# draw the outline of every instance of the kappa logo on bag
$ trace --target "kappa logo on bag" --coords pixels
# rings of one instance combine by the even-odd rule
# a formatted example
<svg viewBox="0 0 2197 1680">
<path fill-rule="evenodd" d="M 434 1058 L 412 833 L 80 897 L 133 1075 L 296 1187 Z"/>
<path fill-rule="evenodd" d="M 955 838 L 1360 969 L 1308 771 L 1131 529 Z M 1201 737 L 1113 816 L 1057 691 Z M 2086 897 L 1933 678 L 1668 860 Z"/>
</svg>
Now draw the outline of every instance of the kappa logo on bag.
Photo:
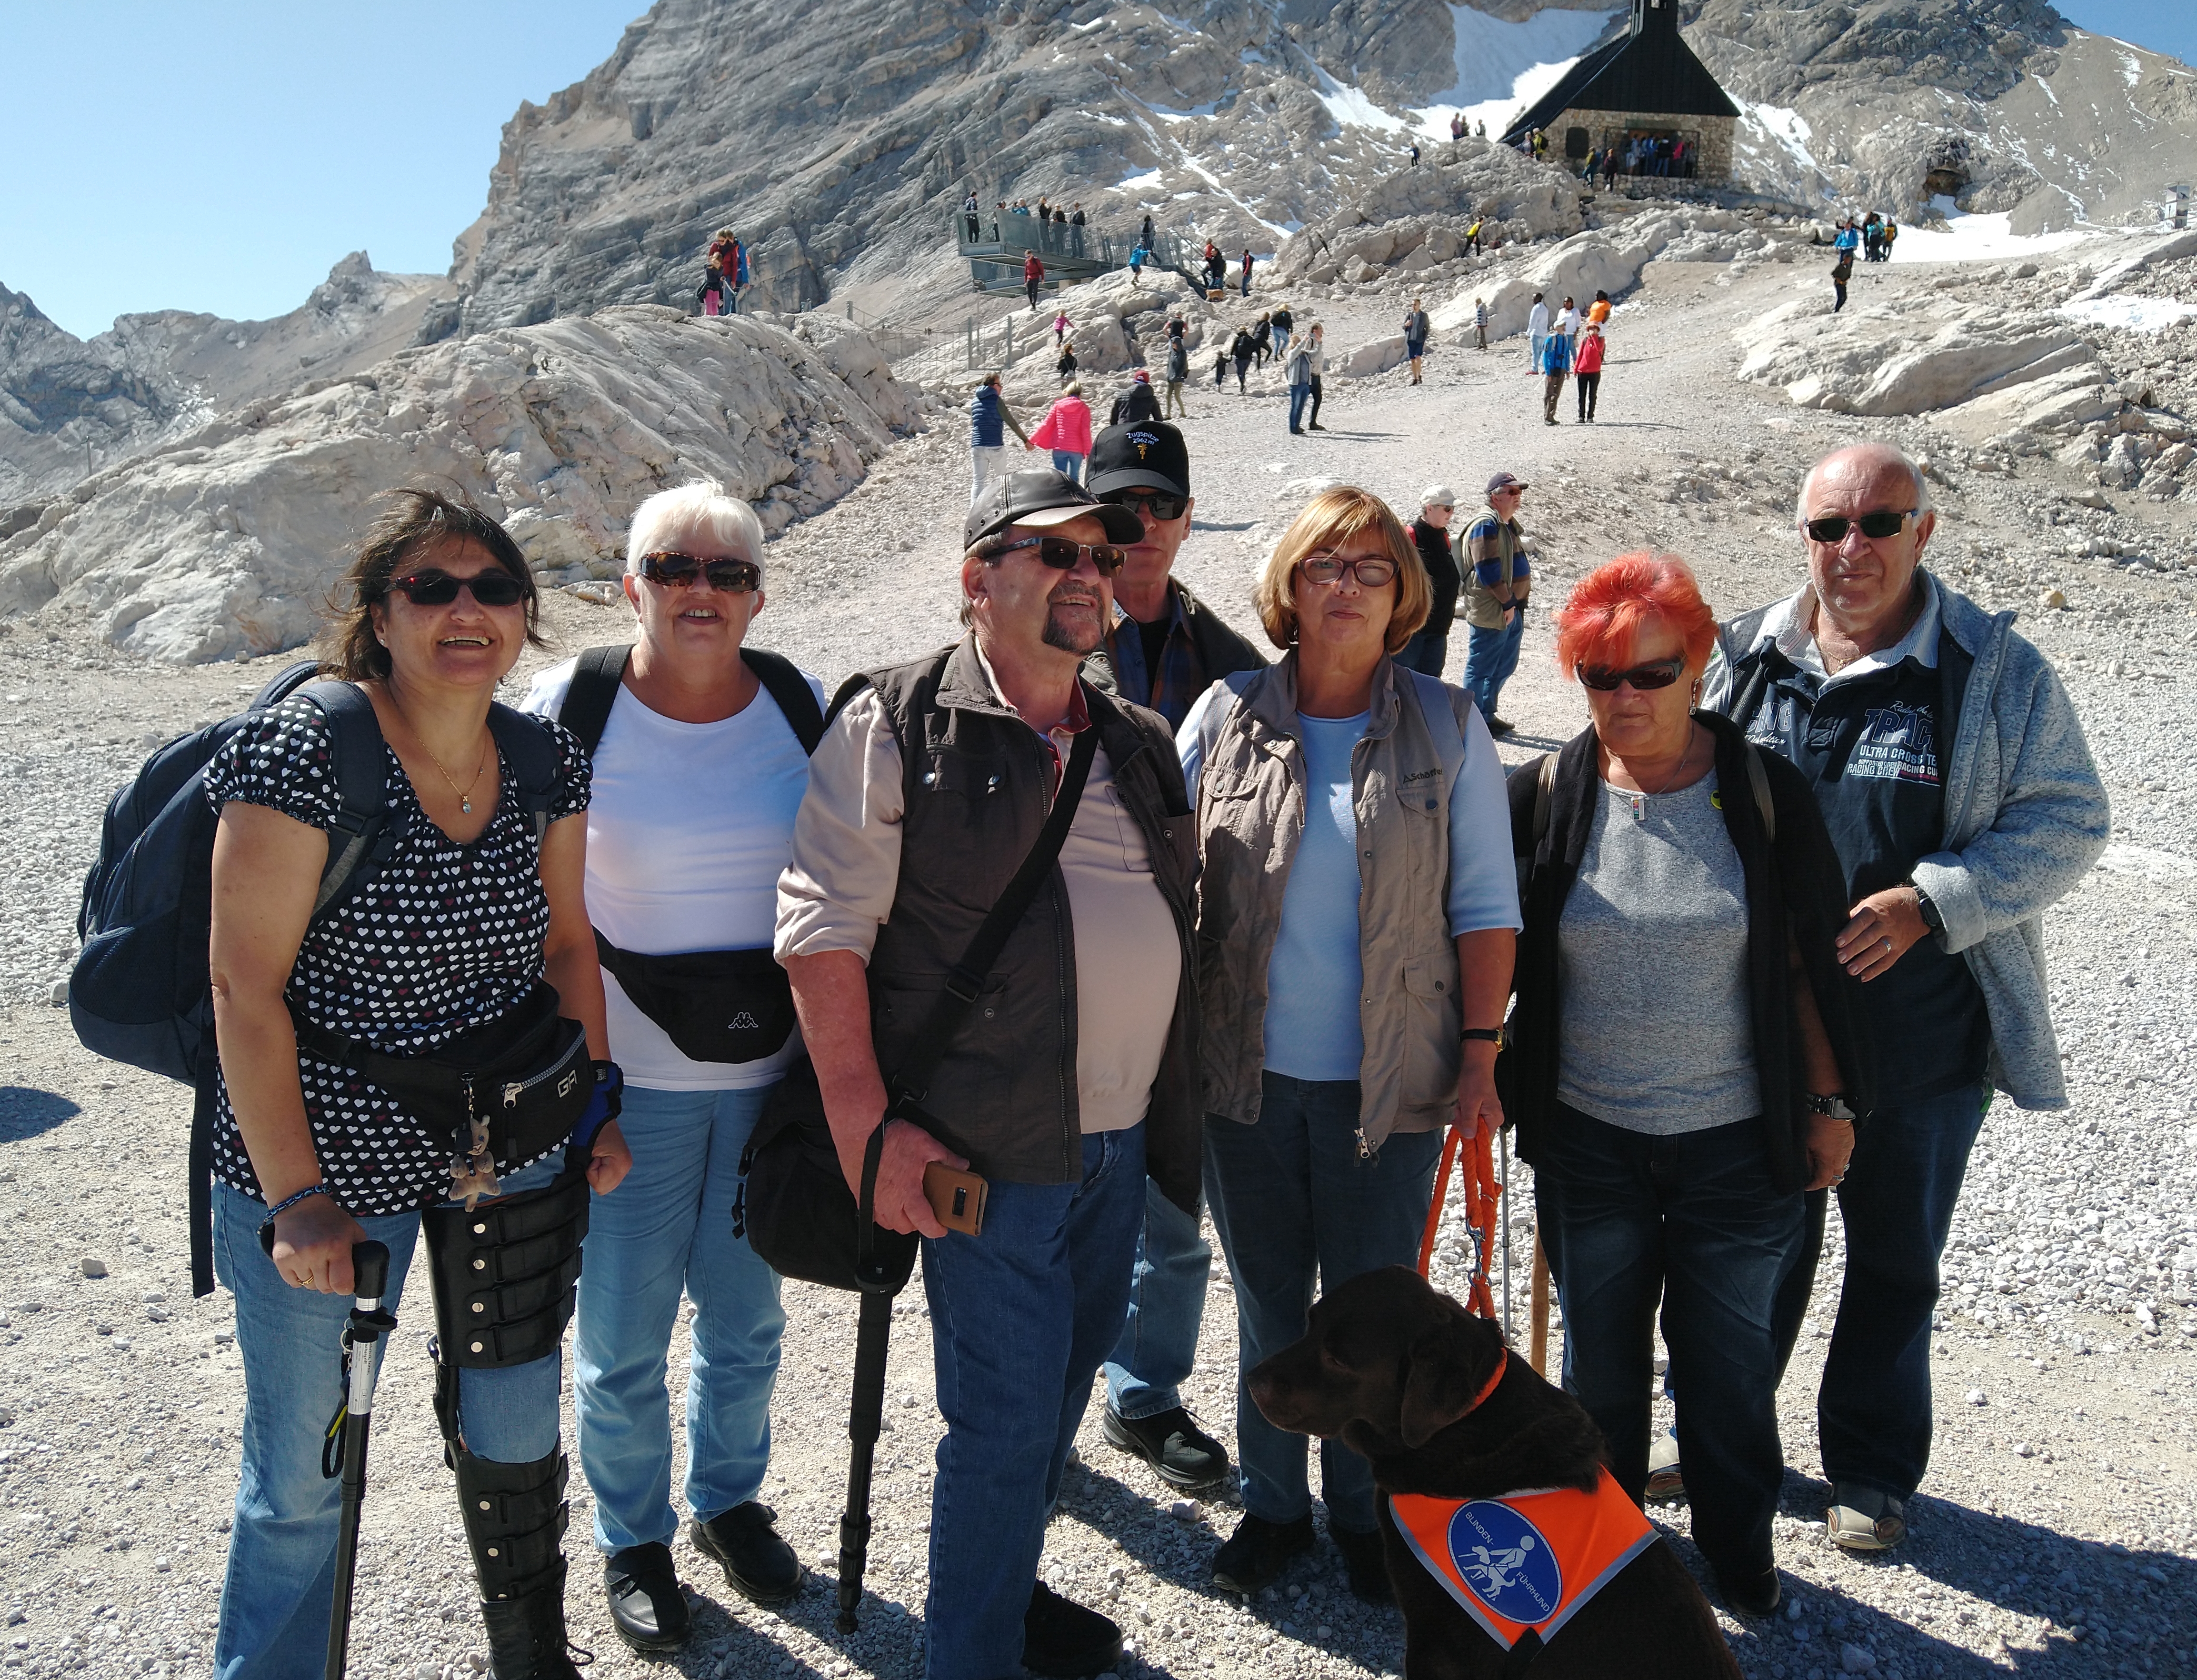
<svg viewBox="0 0 2197 1680">
<path fill-rule="evenodd" d="M 727 1031 L 760 1031 L 760 1024 L 749 1011 L 743 1010 L 737 1013 L 728 1025 Z"/>
</svg>

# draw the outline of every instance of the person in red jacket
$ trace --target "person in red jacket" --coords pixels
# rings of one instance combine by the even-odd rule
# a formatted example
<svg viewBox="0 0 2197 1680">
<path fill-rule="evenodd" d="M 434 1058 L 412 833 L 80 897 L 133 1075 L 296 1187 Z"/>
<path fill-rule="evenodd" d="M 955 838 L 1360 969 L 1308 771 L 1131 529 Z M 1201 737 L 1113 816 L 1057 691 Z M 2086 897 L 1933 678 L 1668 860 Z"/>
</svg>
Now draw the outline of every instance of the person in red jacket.
<svg viewBox="0 0 2197 1680">
<path fill-rule="evenodd" d="M 1023 281 L 1031 313 L 1036 313 L 1038 295 L 1045 277 L 1045 267 L 1035 251 L 1026 252 L 1023 268 Z"/>
<path fill-rule="evenodd" d="M 1594 421 L 1606 345 L 1599 323 L 1590 322 L 1580 339 L 1576 350 L 1574 369 L 1578 396 L 1579 424 Z"/>
</svg>

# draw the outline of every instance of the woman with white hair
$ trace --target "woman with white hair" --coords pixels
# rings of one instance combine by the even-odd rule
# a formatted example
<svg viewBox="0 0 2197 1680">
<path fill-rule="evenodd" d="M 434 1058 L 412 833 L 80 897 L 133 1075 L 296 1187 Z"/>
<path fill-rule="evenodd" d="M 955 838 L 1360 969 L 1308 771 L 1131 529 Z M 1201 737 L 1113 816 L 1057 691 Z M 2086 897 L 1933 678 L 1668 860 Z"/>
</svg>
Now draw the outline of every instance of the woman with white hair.
<svg viewBox="0 0 2197 1680">
<path fill-rule="evenodd" d="M 665 1358 L 682 1291 L 694 1302 L 685 1489 L 693 1544 L 723 1564 L 731 1586 L 756 1603 L 778 1604 L 799 1592 L 803 1567 L 758 1499 L 769 1454 L 768 1413 L 784 1324 L 777 1277 L 733 1231 L 739 1161 L 758 1114 L 799 1045 L 785 981 L 770 954 L 776 888 L 809 775 L 808 750 L 821 730 L 821 686 L 781 658 L 743 646 L 763 602 L 761 524 L 747 504 L 705 481 L 652 495 L 635 513 L 623 585 L 640 632 L 632 647 L 595 648 L 536 677 L 525 708 L 559 718 L 590 749 L 594 768 L 585 898 L 603 970 L 609 1038 L 627 1073 L 626 1121 L 635 1166 L 617 1200 L 596 1199 L 583 1252 L 575 1347 L 575 1396 L 582 1463 L 595 1498 L 594 1526 L 615 1631 L 635 1650 L 661 1653 L 684 1643 L 692 1625 L 668 1545 L 676 1531 Z"/>
</svg>

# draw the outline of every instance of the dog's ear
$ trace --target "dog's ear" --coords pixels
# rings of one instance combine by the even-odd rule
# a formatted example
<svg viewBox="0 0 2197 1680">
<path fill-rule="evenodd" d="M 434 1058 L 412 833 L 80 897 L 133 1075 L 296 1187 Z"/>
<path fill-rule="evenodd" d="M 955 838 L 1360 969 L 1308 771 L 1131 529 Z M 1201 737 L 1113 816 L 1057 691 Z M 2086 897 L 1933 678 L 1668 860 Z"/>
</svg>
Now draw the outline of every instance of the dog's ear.
<svg viewBox="0 0 2197 1680">
<path fill-rule="evenodd" d="M 1493 1360 L 1480 1345 L 1483 1338 L 1469 1334 L 1469 1315 L 1460 1314 L 1467 1324 L 1446 1323 L 1423 1334 L 1412 1347 L 1400 1414 L 1400 1432 L 1407 1448 L 1422 1446 L 1436 1434 L 1468 1414 L 1493 1368 Z"/>
</svg>

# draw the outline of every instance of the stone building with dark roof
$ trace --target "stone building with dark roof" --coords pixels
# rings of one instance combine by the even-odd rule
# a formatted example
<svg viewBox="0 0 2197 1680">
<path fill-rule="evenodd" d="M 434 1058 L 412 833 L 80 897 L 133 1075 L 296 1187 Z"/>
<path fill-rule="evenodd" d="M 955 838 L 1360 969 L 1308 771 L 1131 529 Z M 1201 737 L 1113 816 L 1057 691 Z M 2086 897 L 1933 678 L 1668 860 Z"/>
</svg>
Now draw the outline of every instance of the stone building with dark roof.
<svg viewBox="0 0 2197 1680">
<path fill-rule="evenodd" d="M 1536 129 L 1547 132 L 1551 158 L 1560 158 L 1578 171 L 1589 156 L 1614 144 L 1621 155 L 1634 139 L 1687 143 L 1685 175 L 1698 182 L 1724 182 L 1731 177 L 1734 128 L 1740 110 L 1680 36 L 1678 0 L 1633 0 L 1628 31 L 1579 61 L 1551 90 L 1517 119 L 1503 137 L 1507 143 L 1519 144 Z"/>
</svg>

